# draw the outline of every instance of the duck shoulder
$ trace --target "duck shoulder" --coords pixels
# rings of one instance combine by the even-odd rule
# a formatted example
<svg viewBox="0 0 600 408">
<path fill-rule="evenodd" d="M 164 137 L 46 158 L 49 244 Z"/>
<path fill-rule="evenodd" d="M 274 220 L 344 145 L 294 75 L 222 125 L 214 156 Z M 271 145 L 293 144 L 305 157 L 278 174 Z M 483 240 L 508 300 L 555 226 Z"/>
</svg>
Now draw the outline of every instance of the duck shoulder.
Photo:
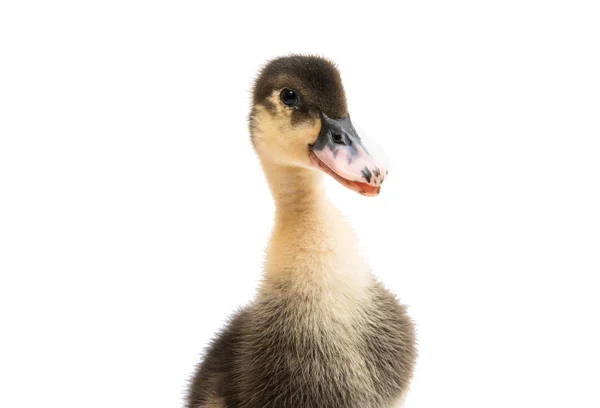
<svg viewBox="0 0 600 408">
<path fill-rule="evenodd" d="M 416 357 L 413 323 L 395 297 L 377 281 L 370 286 L 368 300 L 351 313 L 351 318 L 344 318 L 335 313 L 329 313 L 316 292 L 311 298 L 305 294 L 282 290 L 259 299 L 235 316 L 212 344 L 195 377 L 188 401 L 188 407 L 229 408 L 319 407 L 336 408 L 371 408 L 392 407 L 399 396 L 405 393 L 410 382 Z"/>
</svg>

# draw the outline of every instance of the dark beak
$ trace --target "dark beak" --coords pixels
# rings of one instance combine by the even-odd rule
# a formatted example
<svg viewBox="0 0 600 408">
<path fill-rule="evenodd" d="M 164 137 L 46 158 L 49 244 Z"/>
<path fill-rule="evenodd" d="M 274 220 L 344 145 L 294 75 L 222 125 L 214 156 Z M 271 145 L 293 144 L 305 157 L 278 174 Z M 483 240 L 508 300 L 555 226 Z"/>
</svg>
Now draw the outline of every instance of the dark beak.
<svg viewBox="0 0 600 408">
<path fill-rule="evenodd" d="M 375 196 L 379 193 L 380 186 L 387 174 L 387 169 L 370 155 L 354 127 L 349 116 L 339 119 L 331 118 L 321 112 L 321 129 L 317 139 L 311 146 L 311 157 L 313 163 L 347 187 L 364 195 Z"/>
</svg>

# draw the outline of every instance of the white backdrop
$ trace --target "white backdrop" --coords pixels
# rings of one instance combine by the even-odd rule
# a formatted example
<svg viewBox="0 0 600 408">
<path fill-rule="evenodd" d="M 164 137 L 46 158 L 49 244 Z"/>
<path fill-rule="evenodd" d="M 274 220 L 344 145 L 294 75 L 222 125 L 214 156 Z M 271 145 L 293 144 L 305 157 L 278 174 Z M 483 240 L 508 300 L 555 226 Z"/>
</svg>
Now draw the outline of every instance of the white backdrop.
<svg viewBox="0 0 600 408">
<path fill-rule="evenodd" d="M 8 0 L 0 6 L 0 407 L 180 407 L 186 381 L 206 344 L 228 315 L 251 298 L 261 271 L 262 252 L 271 228 L 273 205 L 248 138 L 246 119 L 252 79 L 266 59 L 291 52 L 319 53 L 339 63 L 353 120 L 384 147 L 392 166 L 379 198 L 366 199 L 330 181 L 329 195 L 352 219 L 374 272 L 409 306 L 419 330 L 420 358 L 407 407 L 599 407 L 599 364 L 600 182 L 600 15 L 594 1 L 420 1 L 358 5 L 339 2 L 227 2 L 173 1 L 33 2 Z"/>
</svg>

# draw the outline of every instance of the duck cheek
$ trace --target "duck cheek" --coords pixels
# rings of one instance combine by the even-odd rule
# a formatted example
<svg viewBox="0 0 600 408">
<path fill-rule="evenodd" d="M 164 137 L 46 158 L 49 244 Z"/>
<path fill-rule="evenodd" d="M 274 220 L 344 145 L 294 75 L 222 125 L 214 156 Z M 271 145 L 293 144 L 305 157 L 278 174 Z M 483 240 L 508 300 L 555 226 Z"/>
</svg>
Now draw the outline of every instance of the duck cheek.
<svg viewBox="0 0 600 408">
<path fill-rule="evenodd" d="M 279 137 L 274 138 L 266 147 L 269 151 L 269 155 L 273 161 L 284 163 L 288 165 L 298 165 L 304 167 L 310 162 L 307 155 L 307 145 L 306 141 L 308 136 L 305 132 L 296 129 L 294 130 L 289 130 L 283 134 L 279 134 Z"/>
<path fill-rule="evenodd" d="M 320 122 L 314 121 L 315 120 L 308 121 L 308 120 L 301 123 L 294 124 L 292 131 L 294 138 L 302 147 L 303 151 L 306 152 L 306 147 L 311 144 L 318 137 L 320 129 Z"/>
</svg>

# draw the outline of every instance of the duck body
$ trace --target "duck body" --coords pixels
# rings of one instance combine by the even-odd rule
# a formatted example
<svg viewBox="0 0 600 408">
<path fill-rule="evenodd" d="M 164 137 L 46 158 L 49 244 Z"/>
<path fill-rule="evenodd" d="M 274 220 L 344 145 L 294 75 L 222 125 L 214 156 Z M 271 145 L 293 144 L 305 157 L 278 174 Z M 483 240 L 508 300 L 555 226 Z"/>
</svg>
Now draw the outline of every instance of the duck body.
<svg viewBox="0 0 600 408">
<path fill-rule="evenodd" d="M 286 111 L 285 104 L 273 107 L 284 90 L 276 83 L 267 86 L 277 92 L 265 92 L 266 100 L 256 96 L 250 123 L 254 146 L 257 151 L 276 204 L 275 224 L 266 254 L 264 277 L 253 302 L 234 315 L 208 348 L 190 386 L 187 403 L 188 408 L 390 408 L 398 406 L 409 387 L 416 358 L 414 327 L 403 306 L 373 275 L 360 254 L 352 228 L 336 208 L 325 199 L 323 177 L 306 146 L 314 145 L 318 134 L 324 134 L 323 120 L 331 116 L 309 112 L 310 117 L 294 124 L 293 111 Z M 304 95 L 309 94 L 308 85 L 323 79 L 339 83 L 339 74 L 329 62 L 317 57 L 293 56 L 274 61 L 285 64 L 274 72 L 276 76 L 294 84 L 294 90 L 301 89 Z M 383 178 L 367 180 L 362 170 L 362 179 L 352 180 L 352 188 L 366 195 L 378 191 Z M 361 151 L 352 140 L 352 135 L 343 135 L 348 143 L 339 143 L 333 148 L 354 146 L 354 160 L 359 163 Z M 273 62 L 264 69 L 256 87 L 265 79 L 275 80 L 268 74 Z M 301 148 L 286 148 L 277 134 L 287 134 L 287 143 Z M 341 153 L 326 156 L 320 152 L 324 158 L 342 157 L 346 164 L 351 161 Z M 383 167 L 372 164 L 372 173 L 383 173 Z M 298 73 L 304 66 L 310 73 L 307 78 Z M 326 163 L 329 170 L 336 165 Z"/>
</svg>

